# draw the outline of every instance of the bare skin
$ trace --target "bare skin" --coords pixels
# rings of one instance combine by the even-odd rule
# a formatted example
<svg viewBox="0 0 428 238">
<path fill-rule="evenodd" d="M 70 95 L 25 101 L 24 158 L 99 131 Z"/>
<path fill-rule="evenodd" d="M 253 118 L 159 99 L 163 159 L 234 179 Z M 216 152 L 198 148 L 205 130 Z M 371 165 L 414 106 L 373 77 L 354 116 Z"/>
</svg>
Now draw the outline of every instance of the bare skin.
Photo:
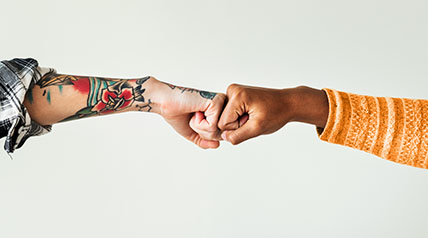
<svg viewBox="0 0 428 238">
<path fill-rule="evenodd" d="M 328 115 L 328 100 L 324 91 L 302 86 L 296 88 L 280 89 L 273 89 L 232 84 L 228 88 L 227 92 L 228 104 L 224 107 L 226 95 L 168 84 L 151 77 L 131 79 L 120 79 L 67 75 L 52 73 L 45 76 L 28 91 L 24 103 L 32 119 L 42 125 L 51 125 L 56 123 L 88 117 L 131 111 L 138 111 L 153 112 L 160 115 L 182 136 L 203 148 L 216 148 L 220 145 L 219 141 L 223 139 L 235 145 L 249 139 L 260 135 L 273 133 L 288 123 L 294 121 L 308 123 L 321 127 L 325 126 Z"/>
<path fill-rule="evenodd" d="M 324 91 L 304 86 L 294 88 L 280 89 L 274 89 L 232 84 L 227 88 L 227 95 L 228 101 L 217 126 L 223 131 L 221 137 L 234 145 L 239 144 L 251 138 L 266 134 L 270 134 L 278 130 L 290 122 L 300 122 L 312 124 L 324 128 L 328 117 L 329 109 L 328 100 Z"/>
<path fill-rule="evenodd" d="M 205 149 L 219 147 L 220 132 L 217 126 L 218 120 L 222 110 L 225 99 L 224 94 L 210 92 L 177 86 L 159 81 L 153 77 L 148 77 L 132 79 L 117 79 L 57 74 L 51 73 L 46 75 L 31 89 L 27 93 L 24 104 L 33 120 L 42 125 L 51 125 L 60 122 L 95 116 L 132 111 L 154 112 L 162 116 L 177 132 L 190 141 Z"/>
</svg>

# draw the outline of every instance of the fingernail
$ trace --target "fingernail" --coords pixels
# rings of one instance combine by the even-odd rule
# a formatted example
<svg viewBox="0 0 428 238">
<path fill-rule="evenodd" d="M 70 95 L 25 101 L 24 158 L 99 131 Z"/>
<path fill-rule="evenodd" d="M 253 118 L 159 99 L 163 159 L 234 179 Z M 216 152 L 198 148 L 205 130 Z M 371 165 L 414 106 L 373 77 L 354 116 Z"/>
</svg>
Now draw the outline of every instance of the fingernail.
<svg viewBox="0 0 428 238">
<path fill-rule="evenodd" d="M 227 141 L 226 136 L 226 132 L 222 132 L 221 134 L 221 138 L 225 141 Z"/>
</svg>

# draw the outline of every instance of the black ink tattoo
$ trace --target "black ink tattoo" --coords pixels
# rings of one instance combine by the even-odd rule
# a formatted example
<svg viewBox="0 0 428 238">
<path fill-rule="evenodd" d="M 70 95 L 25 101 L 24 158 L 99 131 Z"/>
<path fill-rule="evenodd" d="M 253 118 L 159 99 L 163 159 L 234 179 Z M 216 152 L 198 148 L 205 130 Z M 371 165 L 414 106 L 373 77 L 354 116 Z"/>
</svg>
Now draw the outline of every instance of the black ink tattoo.
<svg viewBox="0 0 428 238">
<path fill-rule="evenodd" d="M 78 79 L 77 77 L 69 75 L 61 75 L 54 73 L 48 73 L 50 74 L 46 74 L 41 80 L 39 80 L 36 84 L 40 86 L 40 88 L 44 88 L 53 85 L 73 85 L 73 81 L 77 81 Z"/>
<path fill-rule="evenodd" d="M 194 93 L 199 93 L 200 96 L 207 99 L 212 100 L 214 99 L 217 94 L 217 93 L 210 92 L 206 91 L 203 91 L 191 88 L 184 87 L 178 86 L 173 85 L 168 83 L 162 82 L 171 88 L 172 90 L 177 89 L 181 91 L 181 93 L 187 92 Z"/>
<path fill-rule="evenodd" d="M 152 103 L 150 99 L 149 99 L 147 103 L 147 104 L 140 106 L 142 105 L 136 105 L 136 108 L 138 108 L 138 111 L 143 111 L 150 112 L 152 109 L 151 103 L 152 105 Z"/>
<path fill-rule="evenodd" d="M 145 102 L 145 98 L 143 96 L 144 91 L 145 93 L 145 88 L 143 88 L 142 84 L 143 84 L 148 80 L 150 79 L 150 76 L 147 76 L 147 77 L 140 79 L 136 80 L 136 84 L 138 85 L 135 89 L 135 100 L 141 102 Z"/>
</svg>

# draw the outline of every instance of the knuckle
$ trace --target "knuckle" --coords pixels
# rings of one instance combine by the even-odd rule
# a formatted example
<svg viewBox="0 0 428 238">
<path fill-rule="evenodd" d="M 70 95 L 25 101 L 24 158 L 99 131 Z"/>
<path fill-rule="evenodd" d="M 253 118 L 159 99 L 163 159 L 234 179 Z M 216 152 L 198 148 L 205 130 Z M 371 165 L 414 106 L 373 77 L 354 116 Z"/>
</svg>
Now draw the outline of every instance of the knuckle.
<svg viewBox="0 0 428 238">
<path fill-rule="evenodd" d="M 238 84 L 234 83 L 233 83 L 229 85 L 228 88 L 229 90 L 233 90 L 235 88 L 239 86 Z"/>
<path fill-rule="evenodd" d="M 238 142 L 240 141 L 235 140 L 231 141 L 231 144 L 233 145 L 237 145 L 240 143 Z"/>
<path fill-rule="evenodd" d="M 223 112 L 217 123 L 217 125 L 218 129 L 223 130 L 225 130 L 228 123 L 227 118 L 226 120 L 225 116 L 224 112 Z"/>
<path fill-rule="evenodd" d="M 217 127 L 218 127 L 219 134 L 221 130 L 222 131 L 223 131 L 231 129 L 230 128 L 230 122 L 223 120 L 225 121 L 221 121 L 219 122 Z"/>
<path fill-rule="evenodd" d="M 219 132 L 217 131 L 213 132 L 211 132 L 210 135 L 209 134 L 211 140 L 217 140 L 217 139 L 219 136 Z"/>
<path fill-rule="evenodd" d="M 232 84 L 230 84 L 227 89 L 227 92 L 228 96 L 229 94 L 233 94 L 234 92 L 235 91 L 241 87 L 241 85 L 234 83 Z"/>
<path fill-rule="evenodd" d="M 204 136 L 207 137 L 203 139 L 213 140 L 216 140 L 218 136 L 218 134 L 219 134 L 217 130 L 214 131 L 210 130 L 212 131 L 207 131 Z"/>
<path fill-rule="evenodd" d="M 247 100 L 249 98 L 249 94 L 247 89 L 241 87 L 237 89 L 236 88 L 234 95 L 235 97 L 240 99 L 243 100 Z"/>
<path fill-rule="evenodd" d="M 233 134 L 230 134 L 228 137 L 228 141 L 233 145 L 235 145 L 239 144 L 238 138 Z"/>
<path fill-rule="evenodd" d="M 224 101 L 225 103 L 227 97 L 226 94 L 222 93 L 217 93 L 217 99 L 218 99 L 220 104 L 224 104 Z"/>
<path fill-rule="evenodd" d="M 217 131 L 199 130 L 201 131 L 196 131 L 202 139 L 209 140 L 216 140 L 217 138 L 217 133 L 218 135 Z"/>
<path fill-rule="evenodd" d="M 213 134 L 217 133 L 219 129 L 218 128 L 217 123 L 212 123 L 212 124 L 205 126 L 207 127 L 203 129 L 209 133 L 209 134 Z"/>
<path fill-rule="evenodd" d="M 189 124 L 190 128 L 194 131 L 199 134 L 202 132 L 204 131 L 202 130 L 204 129 L 200 128 L 200 126 L 193 121 L 190 121 Z"/>
</svg>

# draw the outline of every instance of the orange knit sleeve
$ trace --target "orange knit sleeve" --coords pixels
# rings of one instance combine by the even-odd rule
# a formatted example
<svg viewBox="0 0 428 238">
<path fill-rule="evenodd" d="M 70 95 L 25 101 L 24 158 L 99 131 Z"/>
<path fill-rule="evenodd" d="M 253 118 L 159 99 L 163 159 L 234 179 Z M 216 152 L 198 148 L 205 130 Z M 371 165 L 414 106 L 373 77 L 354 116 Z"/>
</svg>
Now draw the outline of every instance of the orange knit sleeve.
<svg viewBox="0 0 428 238">
<path fill-rule="evenodd" d="M 384 97 L 377 97 L 360 95 L 323 88 L 328 97 L 329 105 L 329 115 L 325 128 L 316 128 L 320 139 L 328 142 L 346 146 L 367 152 L 386 159 L 399 163 L 421 168 L 428 168 L 428 159 L 427 155 L 428 149 L 428 100 Z"/>
</svg>

